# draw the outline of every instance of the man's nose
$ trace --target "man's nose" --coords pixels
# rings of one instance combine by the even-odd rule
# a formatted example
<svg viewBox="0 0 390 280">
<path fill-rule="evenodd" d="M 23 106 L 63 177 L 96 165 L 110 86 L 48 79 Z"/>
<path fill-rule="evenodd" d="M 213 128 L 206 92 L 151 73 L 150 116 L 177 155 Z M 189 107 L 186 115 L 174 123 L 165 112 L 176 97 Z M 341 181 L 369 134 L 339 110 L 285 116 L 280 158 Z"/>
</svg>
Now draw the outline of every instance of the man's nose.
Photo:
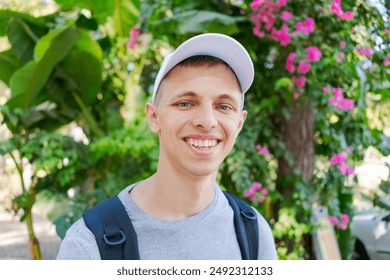
<svg viewBox="0 0 390 280">
<path fill-rule="evenodd" d="M 195 127 L 199 127 L 204 129 L 205 130 L 211 130 L 211 129 L 216 127 L 217 125 L 217 119 L 215 114 L 216 114 L 215 110 L 213 110 L 212 106 L 201 106 L 197 111 L 194 116 L 192 122 Z"/>
</svg>

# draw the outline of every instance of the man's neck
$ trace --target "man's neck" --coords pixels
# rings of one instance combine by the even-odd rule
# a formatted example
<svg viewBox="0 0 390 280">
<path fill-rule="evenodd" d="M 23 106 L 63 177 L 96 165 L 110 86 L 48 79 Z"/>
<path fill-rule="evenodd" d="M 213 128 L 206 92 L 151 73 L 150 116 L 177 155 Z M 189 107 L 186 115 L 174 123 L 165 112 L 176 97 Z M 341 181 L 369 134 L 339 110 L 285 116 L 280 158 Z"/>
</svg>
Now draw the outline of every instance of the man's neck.
<svg viewBox="0 0 390 280">
<path fill-rule="evenodd" d="M 200 212 L 208 206 L 213 201 L 215 194 L 214 192 L 216 175 L 204 176 L 184 176 L 166 170 L 158 172 L 135 187 L 130 194 L 135 203 L 146 213 L 156 218 L 164 220 L 177 220 L 192 216 Z"/>
</svg>

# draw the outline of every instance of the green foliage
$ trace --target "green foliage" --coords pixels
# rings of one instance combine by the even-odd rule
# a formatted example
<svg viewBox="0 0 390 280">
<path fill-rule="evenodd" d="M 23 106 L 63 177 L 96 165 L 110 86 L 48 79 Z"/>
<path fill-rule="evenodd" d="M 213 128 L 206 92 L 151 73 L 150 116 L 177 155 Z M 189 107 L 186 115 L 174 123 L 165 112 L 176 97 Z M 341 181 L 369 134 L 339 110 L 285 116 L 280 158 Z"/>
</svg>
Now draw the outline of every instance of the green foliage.
<svg viewBox="0 0 390 280">
<path fill-rule="evenodd" d="M 15 108 L 28 108 L 32 105 L 35 105 L 34 102 L 39 93 L 45 84 L 54 67 L 65 57 L 77 39 L 79 35 L 77 31 L 70 29 L 58 28 L 50 32 L 39 40 L 36 45 L 34 55 L 35 59 L 26 64 L 26 65 L 14 73 L 10 80 L 10 86 L 12 93 L 12 98 L 7 103 L 11 110 Z"/>
<path fill-rule="evenodd" d="M 275 239 L 276 238 L 284 239 L 287 235 L 287 242 L 283 241 L 277 248 L 278 254 L 282 259 L 303 259 L 307 256 L 303 246 L 298 246 L 295 251 L 289 252 L 287 249 L 295 246 L 294 243 L 299 243 L 303 245 L 302 242 L 304 235 L 310 232 L 311 228 L 310 223 L 303 223 L 296 220 L 297 214 L 296 209 L 288 207 L 280 209 L 279 213 L 279 217 L 278 221 L 274 225 L 274 229 L 273 231 Z"/>
<path fill-rule="evenodd" d="M 235 18 L 215 12 L 207 11 L 192 10 L 190 11 L 181 13 L 177 15 L 174 15 L 171 17 L 164 18 L 159 21 L 153 22 L 153 26 L 149 26 L 157 31 L 160 30 L 166 32 L 170 32 L 178 34 L 183 35 L 190 33 L 199 33 L 208 32 L 212 33 L 215 32 L 229 34 L 234 34 L 238 32 L 237 22 L 243 20 L 243 17 L 239 17 Z"/>
<path fill-rule="evenodd" d="M 0 67 L 0 80 L 5 82 L 5 84 L 9 84 L 9 82 L 10 78 L 15 71 L 20 67 L 20 65 L 14 54 L 9 50 L 6 51 L 1 53 L 0 54 L 0 62 L 1 60 Z"/>
<path fill-rule="evenodd" d="M 0 79 L 11 88 L 11 97 L 1 109 L 4 120 L 14 137 L 0 144 L 0 154 L 14 155 L 16 164 L 26 159 L 35 166 L 31 188 L 15 198 L 15 203 L 24 209 L 31 208 L 35 201 L 35 192 L 55 192 L 67 197 L 67 205 L 60 216 L 54 218 L 58 234 L 63 237 L 67 228 L 80 217 L 84 210 L 105 198 L 118 192 L 125 186 L 150 176 L 155 170 L 158 156 L 157 139 L 150 131 L 140 110 L 150 94 L 156 73 L 165 53 L 192 35 L 207 32 L 218 32 L 232 35 L 247 48 L 255 64 L 256 80 L 244 98 L 249 116 L 233 150 L 220 168 L 218 179 L 222 187 L 240 197 L 256 181 L 269 191 L 263 202 L 251 202 L 269 221 L 275 235 L 280 259 L 300 259 L 308 257 L 307 238 L 313 229 L 310 220 L 313 205 L 325 205 L 330 215 L 353 214 L 352 191 L 358 185 L 356 176 L 345 176 L 336 165 L 329 164 L 330 157 L 354 147 L 348 152 L 347 165 L 354 167 L 360 163 L 368 146 L 376 146 L 385 156 L 389 151 L 388 138 L 382 133 L 387 121 L 380 120 L 373 126 L 368 107 L 382 106 L 389 100 L 388 69 L 383 65 L 389 45 L 383 30 L 389 27 L 380 12 L 367 1 L 342 1 L 342 9 L 356 12 L 353 21 L 341 20 L 328 9 L 332 1 L 289 1 L 284 9 L 293 13 L 294 17 L 288 23 L 290 33 L 296 25 L 309 17 L 315 20 L 315 31 L 309 35 L 300 33 L 292 37 L 290 44 L 283 46 L 268 37 L 258 38 L 253 33 L 251 1 L 143 1 L 57 0 L 59 10 L 48 16 L 36 18 L 24 13 L 4 10 L 0 11 L 0 34 L 8 37 L 11 48 L 0 53 Z M 295 112 L 307 108 L 314 110 L 312 143 L 301 143 L 315 146 L 315 158 L 304 158 L 303 163 L 315 162 L 315 167 L 309 176 L 302 176 L 306 171 L 291 146 L 291 139 L 283 138 L 281 127 L 293 119 Z M 297 56 L 295 63 L 306 58 L 306 49 L 310 46 L 317 46 L 323 54 L 318 62 L 312 63 L 303 88 L 296 88 L 293 75 L 285 68 L 287 56 L 294 51 Z M 354 101 L 354 108 L 345 112 L 329 104 L 333 88 L 341 88 L 345 97 Z M 352 240 L 349 229 L 345 231 L 336 230 L 343 259 L 351 258 Z M 57 133 L 71 123 L 79 125 L 85 135 L 84 143 Z M 131 28 L 139 28 L 141 34 L 134 48 L 125 48 Z M 358 47 L 375 48 L 373 56 L 365 56 L 356 51 Z M 290 166 L 289 174 L 281 176 L 281 165 Z M 279 30 L 283 24 L 278 13 L 274 26 Z M 257 145 L 269 149 L 270 154 L 259 153 Z M 385 181 L 380 187 L 386 192 L 389 186 Z M 329 87 L 330 93 L 324 94 L 323 87 Z M 340 46 L 340 41 L 345 41 L 346 48 Z M 68 190 L 75 193 L 68 198 Z M 340 61 L 340 52 L 346 56 Z M 293 98 L 298 90 L 299 99 Z"/>
</svg>

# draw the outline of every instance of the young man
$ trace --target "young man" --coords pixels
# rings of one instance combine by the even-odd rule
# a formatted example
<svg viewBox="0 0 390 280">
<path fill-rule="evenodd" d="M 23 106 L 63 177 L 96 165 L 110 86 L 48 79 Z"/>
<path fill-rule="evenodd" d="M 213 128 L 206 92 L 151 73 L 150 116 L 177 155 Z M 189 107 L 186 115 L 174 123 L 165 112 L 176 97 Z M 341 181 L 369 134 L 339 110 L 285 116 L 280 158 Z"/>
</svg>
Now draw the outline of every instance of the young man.
<svg viewBox="0 0 390 280">
<path fill-rule="evenodd" d="M 247 112 L 243 110 L 244 94 L 251 85 L 254 75 L 253 64 L 248 53 L 242 45 L 232 38 L 221 34 L 203 34 L 187 40 L 165 59 L 156 79 L 152 101 L 146 105 L 146 114 L 150 128 L 159 138 L 160 151 L 157 172 L 145 180 L 129 186 L 118 195 L 132 222 L 137 236 L 140 259 L 241 259 L 241 254 L 236 235 L 232 209 L 216 181 L 219 166 L 231 150 L 247 116 Z M 101 259 L 95 237 L 80 218 L 68 231 L 61 245 L 57 259 Z M 273 236 L 267 223 L 257 211 L 259 238 L 258 259 L 277 259 Z"/>
</svg>

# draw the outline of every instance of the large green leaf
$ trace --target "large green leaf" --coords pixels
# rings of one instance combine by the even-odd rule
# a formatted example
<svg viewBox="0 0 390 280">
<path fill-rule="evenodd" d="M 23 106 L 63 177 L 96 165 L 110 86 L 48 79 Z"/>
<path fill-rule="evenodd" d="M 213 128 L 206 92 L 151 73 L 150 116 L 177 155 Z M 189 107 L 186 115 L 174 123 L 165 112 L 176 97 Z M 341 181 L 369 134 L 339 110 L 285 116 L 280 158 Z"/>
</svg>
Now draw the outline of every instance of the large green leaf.
<svg viewBox="0 0 390 280">
<path fill-rule="evenodd" d="M 28 14 L 18 12 L 9 10 L 0 10 L 0 36 L 4 36 L 10 19 L 14 17 L 16 17 L 24 20 L 34 24 L 36 26 L 44 27 L 46 26 L 44 17 L 40 18 L 35 18 Z"/>
<path fill-rule="evenodd" d="M 112 1 L 90 0 L 57 0 L 56 2 L 64 9 L 72 9 L 76 7 L 88 10 L 91 12 L 92 18 L 96 18 L 98 20 L 98 24 L 101 25 L 106 23 L 110 33 L 113 32 L 114 36 L 124 37 L 128 36 L 129 30 L 138 23 L 140 12 L 141 0 L 120 0 Z M 81 16 L 78 24 L 87 23 L 86 19 Z M 90 24 L 86 26 L 90 29 Z"/>
<path fill-rule="evenodd" d="M 138 23 L 140 12 L 140 0 L 133 1 L 135 0 L 122 0 L 120 1 L 116 1 L 115 11 L 114 15 L 115 27 L 117 34 L 121 37 L 125 37 L 129 35 L 129 32 L 133 26 L 134 26 Z"/>
<path fill-rule="evenodd" d="M 77 113 L 77 111 L 66 108 L 58 107 L 56 104 L 46 101 L 39 104 L 41 105 L 31 107 L 27 110 L 23 110 L 18 108 L 13 110 L 9 110 L 9 105 L 8 103 L 1 108 L 1 112 L 4 118 L 3 122 L 7 125 L 8 129 L 14 134 L 19 134 L 23 131 L 32 131 L 36 128 L 40 128 L 46 131 L 51 131 L 57 129 L 62 126 L 74 120 Z"/>
<path fill-rule="evenodd" d="M 11 109 L 18 107 L 24 108 L 28 108 L 33 104 L 34 100 L 37 96 L 47 81 L 53 69 L 68 53 L 79 36 L 79 32 L 76 29 L 60 27 L 51 31 L 38 42 L 35 49 L 36 60 L 30 62 L 20 69 L 15 72 L 10 81 L 10 86 L 12 94 L 12 98 L 7 102 Z"/>
<path fill-rule="evenodd" d="M 74 84 L 77 88 L 75 88 L 83 102 L 88 105 L 96 102 L 97 100 L 96 96 L 100 88 L 101 82 L 102 61 L 103 55 L 102 51 L 98 43 L 91 38 L 86 32 L 82 32 L 71 51 L 68 54 L 60 64 L 72 80 L 70 84 Z"/>
<path fill-rule="evenodd" d="M 57 3 L 64 9 L 72 9 L 76 7 L 82 8 L 91 11 L 93 17 L 99 18 L 98 19 L 100 23 L 104 23 L 106 20 L 108 16 L 113 16 L 115 8 L 115 1 L 90 0 L 56 0 Z"/>
<path fill-rule="evenodd" d="M 7 32 L 9 40 L 12 46 L 12 49 L 16 56 L 24 63 L 26 63 L 33 59 L 34 48 L 40 37 L 47 33 L 47 29 L 36 26 L 28 22 L 21 18 L 15 17 L 9 21 L 8 31 Z"/>
<path fill-rule="evenodd" d="M 4 83 L 8 85 L 9 83 L 10 78 L 17 69 L 21 66 L 18 60 L 11 50 L 6 50 L 8 51 L 1 52 L 0 55 L 0 80 L 4 82 Z"/>
<path fill-rule="evenodd" d="M 165 32 L 173 33 L 177 34 L 196 33 L 214 32 L 218 33 L 222 33 L 230 35 L 238 33 L 239 30 L 237 26 L 237 22 L 244 19 L 241 17 L 233 17 L 223 14 L 217 12 L 207 11 L 198 11 L 195 10 L 176 15 L 172 17 L 163 19 L 163 20 L 155 22 L 154 25 Z"/>
</svg>

